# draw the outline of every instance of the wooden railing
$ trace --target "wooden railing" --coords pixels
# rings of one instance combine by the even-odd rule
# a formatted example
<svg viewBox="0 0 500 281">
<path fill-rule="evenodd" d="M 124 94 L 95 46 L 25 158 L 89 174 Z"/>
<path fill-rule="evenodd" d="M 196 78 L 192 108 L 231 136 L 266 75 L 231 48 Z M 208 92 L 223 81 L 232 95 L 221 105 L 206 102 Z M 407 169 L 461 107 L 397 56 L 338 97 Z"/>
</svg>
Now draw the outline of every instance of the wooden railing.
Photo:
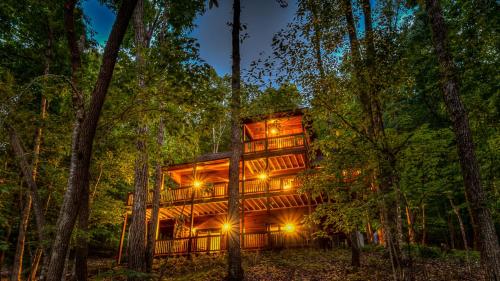
<svg viewBox="0 0 500 281">
<path fill-rule="evenodd" d="M 178 238 L 166 240 L 159 240 L 156 242 L 155 255 L 157 256 L 174 255 L 180 255 L 192 253 L 209 253 L 222 252 L 227 250 L 227 235 L 218 235 L 200 236 L 189 238 Z M 301 247 L 307 245 L 309 241 L 307 232 L 301 232 L 303 231 L 289 233 L 277 231 L 273 232 L 245 233 L 242 237 L 242 249 L 247 250 L 283 248 Z"/>
<path fill-rule="evenodd" d="M 265 139 L 258 139 L 246 141 L 244 143 L 244 153 L 253 153 L 267 151 L 271 151 L 290 148 L 300 147 L 304 147 L 306 142 L 305 141 L 305 137 L 303 133 L 294 134 L 282 136 L 263 138 Z"/>
<path fill-rule="evenodd" d="M 161 193 L 160 202 L 165 203 L 188 201 L 205 199 L 228 198 L 228 187 L 227 183 L 216 183 L 198 188 L 191 186 L 168 189 Z M 269 186 L 269 192 L 274 192 L 296 190 L 300 185 L 297 178 L 294 176 L 282 176 L 278 177 L 272 177 L 266 180 L 261 180 L 257 179 L 244 181 L 244 187 L 240 181 L 240 193 L 242 196 L 254 194 L 262 194 L 267 192 L 267 186 Z M 126 205 L 131 206 L 133 202 L 133 194 L 129 194 Z M 148 205 L 152 203 L 153 196 L 152 192 L 149 192 L 147 200 Z"/>
</svg>

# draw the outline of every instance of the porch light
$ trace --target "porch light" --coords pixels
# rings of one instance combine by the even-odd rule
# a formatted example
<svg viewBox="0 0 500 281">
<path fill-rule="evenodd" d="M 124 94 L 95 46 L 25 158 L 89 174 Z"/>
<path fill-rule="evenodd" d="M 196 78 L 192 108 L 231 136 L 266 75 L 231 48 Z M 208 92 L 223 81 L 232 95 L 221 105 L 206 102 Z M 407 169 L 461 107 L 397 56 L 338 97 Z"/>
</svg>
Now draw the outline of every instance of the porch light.
<svg viewBox="0 0 500 281">
<path fill-rule="evenodd" d="M 269 177 L 268 176 L 265 172 L 263 172 L 259 174 L 258 177 L 260 180 L 265 180 Z"/>
<path fill-rule="evenodd" d="M 201 187 L 203 183 L 201 181 L 197 180 L 196 179 L 193 183 L 193 185 L 195 188 L 199 188 Z"/>
<path fill-rule="evenodd" d="M 223 224 L 222 227 L 222 231 L 225 232 L 229 232 L 231 229 L 231 224 L 227 222 Z"/>
<path fill-rule="evenodd" d="M 295 226 L 295 225 L 291 223 L 287 223 L 286 225 L 285 223 L 284 230 L 285 232 L 290 233 L 294 232 L 296 227 Z"/>
<path fill-rule="evenodd" d="M 271 129 L 270 127 L 270 134 L 273 135 L 277 135 L 279 131 L 278 130 L 276 127 L 272 127 Z"/>
</svg>

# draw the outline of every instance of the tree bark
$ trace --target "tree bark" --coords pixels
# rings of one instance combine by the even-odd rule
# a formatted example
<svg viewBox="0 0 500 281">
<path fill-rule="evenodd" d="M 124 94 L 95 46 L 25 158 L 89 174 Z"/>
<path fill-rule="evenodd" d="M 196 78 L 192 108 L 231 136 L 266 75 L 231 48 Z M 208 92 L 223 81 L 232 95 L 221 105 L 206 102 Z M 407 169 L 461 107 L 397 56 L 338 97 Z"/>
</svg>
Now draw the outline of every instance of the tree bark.
<svg viewBox="0 0 500 281">
<path fill-rule="evenodd" d="M 89 207 L 89 192 L 82 192 L 80 199 L 81 200 L 80 205 L 81 203 L 78 213 L 78 232 L 76 240 L 75 251 L 75 268 L 74 273 L 73 280 L 80 281 L 86 281 L 88 273 L 87 265 L 88 253 L 88 231 Z M 69 254 L 69 250 L 67 254 Z"/>
<path fill-rule="evenodd" d="M 358 234 L 357 230 L 350 232 L 351 248 L 351 265 L 356 268 L 360 267 L 361 266 L 360 257 L 360 247 L 359 243 Z"/>
<path fill-rule="evenodd" d="M 147 251 L 147 262 L 146 267 L 148 273 L 152 271 L 153 260 L 155 251 L 156 241 L 156 235 L 158 231 L 159 221 L 159 216 L 160 202 L 161 192 L 163 185 L 163 177 L 161 161 L 157 159 L 155 167 L 155 185 L 153 193 L 152 211 L 151 218 L 150 227 L 148 232 Z M 162 147 L 164 143 L 164 121 L 161 117 L 158 127 L 157 141 L 158 149 L 158 153 L 160 152 Z"/>
<path fill-rule="evenodd" d="M 101 66 L 91 98 L 90 103 L 82 122 L 78 125 L 77 135 L 72 144 L 72 157 L 70 167 L 70 174 L 68 183 L 68 187 L 65 193 L 56 226 L 56 234 L 52 248 L 47 276 L 47 281 L 60 281 L 63 270 L 70 239 L 76 221 L 82 192 L 88 192 L 89 180 L 89 170 L 93 144 L 93 140 L 95 136 L 98 121 L 111 79 L 121 43 L 125 34 L 129 22 L 136 4 L 137 0 L 124 0 L 119 10 L 104 51 Z M 70 1 L 69 6 L 66 10 L 74 10 L 76 2 Z"/>
<path fill-rule="evenodd" d="M 469 124 L 467 113 L 460 98 L 459 91 L 458 76 L 457 71 L 453 62 L 451 52 L 448 45 L 447 30 L 442 11 L 438 0 L 425 0 L 425 7 L 430 23 L 435 51 L 438 59 L 444 97 L 444 101 L 449 115 L 452 122 L 457 144 L 458 153 L 468 202 L 470 203 L 471 211 L 478 228 L 480 243 L 481 259 L 482 263 L 486 270 L 489 280 L 500 280 L 500 248 L 496 231 L 490 212 L 487 205 L 486 197 L 480 182 L 480 173 L 478 163 L 476 158 L 474 144 Z"/>
<path fill-rule="evenodd" d="M 229 185 L 228 214 L 227 220 L 231 224 L 231 228 L 228 234 L 228 280 L 243 280 L 244 273 L 241 263 L 240 230 L 240 217 L 239 186 L 240 173 L 239 165 L 242 152 L 241 127 L 240 124 L 240 108 L 241 104 L 240 85 L 241 81 L 240 66 L 240 15 L 241 9 L 240 4 L 240 0 L 233 0 L 232 45 L 232 75 L 231 84 L 232 88 L 231 103 L 231 146 L 232 154 L 230 159 L 229 176 Z"/>
<path fill-rule="evenodd" d="M 412 211 L 411 211 L 409 206 L 406 206 L 406 215 L 408 227 L 408 239 L 410 243 L 411 244 L 415 244 L 416 240 L 415 232 L 414 219 L 415 219 Z"/>
<path fill-rule="evenodd" d="M 464 248 L 468 253 L 468 245 L 466 233 L 464 224 L 462 218 L 460 214 L 460 211 L 451 198 L 449 198 L 449 201 L 453 211 L 456 216 L 459 223 L 460 230 L 461 232 Z"/>
<path fill-rule="evenodd" d="M 421 244 L 424 245 L 426 244 L 426 221 L 425 208 L 425 204 L 422 204 L 421 207 L 421 219 L 422 229 L 421 240 Z"/>
<path fill-rule="evenodd" d="M 138 121 L 136 148 L 137 152 L 135 164 L 134 183 L 135 188 L 134 195 L 132 217 L 129 233 L 128 266 L 129 269 L 138 272 L 145 272 L 147 263 L 146 246 L 146 231 L 147 227 L 146 214 L 146 209 L 148 190 L 148 164 L 147 141 L 148 130 L 143 112 Z M 144 4 L 143 0 L 139 0 L 133 15 L 133 23 L 135 38 L 134 42 L 136 51 L 135 55 L 138 74 L 138 84 L 139 96 L 143 90 L 144 92 L 145 84 L 144 70 L 145 64 L 144 56 L 145 42 L 145 33 L 143 17 L 144 13 Z M 139 280 L 134 277 L 129 277 L 128 280 Z M 139 103 L 144 104 L 143 99 Z"/>
<path fill-rule="evenodd" d="M 26 197 L 23 208 L 19 225 L 18 236 L 15 255 L 12 267 L 10 281 L 22 281 L 22 268 L 25 240 L 28 224 L 32 202 L 31 197 L 27 191 L 25 197 Z"/>
</svg>

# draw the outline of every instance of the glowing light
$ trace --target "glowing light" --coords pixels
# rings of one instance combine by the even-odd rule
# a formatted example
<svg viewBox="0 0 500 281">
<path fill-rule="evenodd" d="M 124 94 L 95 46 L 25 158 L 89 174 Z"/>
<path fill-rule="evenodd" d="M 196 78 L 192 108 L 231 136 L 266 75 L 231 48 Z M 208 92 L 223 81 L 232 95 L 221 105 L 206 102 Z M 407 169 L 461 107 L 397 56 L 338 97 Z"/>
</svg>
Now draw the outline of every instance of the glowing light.
<svg viewBox="0 0 500 281">
<path fill-rule="evenodd" d="M 229 232 L 231 229 L 232 228 L 230 223 L 227 222 L 223 224 L 222 227 L 222 231 L 225 232 Z"/>
<path fill-rule="evenodd" d="M 270 134 L 273 135 L 279 134 L 277 133 L 279 132 L 277 128 L 273 127 L 270 129 Z"/>
<path fill-rule="evenodd" d="M 291 188 L 291 184 L 289 183 L 285 183 L 283 187 L 284 190 L 287 190 Z"/>
<path fill-rule="evenodd" d="M 258 177 L 260 180 L 265 180 L 269 177 L 268 176 L 265 172 L 263 172 L 259 174 Z"/>
<path fill-rule="evenodd" d="M 284 231 L 290 233 L 294 232 L 296 227 L 295 226 L 295 225 L 291 223 L 287 223 L 286 225 L 285 223 L 284 230 Z"/>
<path fill-rule="evenodd" d="M 192 228 L 192 233 L 195 234 L 196 234 L 197 229 L 196 228 Z"/>
<path fill-rule="evenodd" d="M 199 188 L 201 187 L 203 183 L 201 181 L 197 180 L 196 179 L 193 183 L 193 185 L 195 188 Z"/>
</svg>

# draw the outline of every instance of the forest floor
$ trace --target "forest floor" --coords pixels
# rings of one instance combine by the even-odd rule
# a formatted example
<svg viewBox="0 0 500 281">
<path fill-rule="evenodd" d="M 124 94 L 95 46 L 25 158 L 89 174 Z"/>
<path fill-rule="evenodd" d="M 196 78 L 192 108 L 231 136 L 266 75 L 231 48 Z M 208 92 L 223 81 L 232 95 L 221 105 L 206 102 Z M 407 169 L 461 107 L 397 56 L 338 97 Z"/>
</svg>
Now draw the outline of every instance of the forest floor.
<svg viewBox="0 0 500 281">
<path fill-rule="evenodd" d="M 350 264 L 350 249 L 319 250 L 315 249 L 289 249 L 291 250 L 252 252 L 243 255 L 243 265 L 245 273 L 245 280 L 257 281 L 278 280 L 301 280 L 305 281 L 334 280 L 346 281 L 363 280 L 393 280 L 392 269 L 389 259 L 380 249 L 365 249 L 362 255 L 362 267 L 356 270 Z M 486 280 L 479 266 L 478 253 L 471 253 L 469 258 L 470 272 L 465 261 L 465 253 L 461 251 L 453 251 L 445 253 L 435 248 L 426 248 L 426 250 L 414 250 L 412 257 L 412 271 L 414 277 L 406 280 L 420 280 L 424 281 L 439 280 Z M 146 279 L 172 281 L 194 281 L 223 280 L 226 273 L 226 257 L 219 255 L 200 255 L 191 260 L 182 257 L 157 260 L 154 267 L 156 272 L 150 276 L 144 276 L 140 279 Z M 96 259 L 90 269 L 94 276 L 91 280 L 125 280 L 125 275 L 132 274 L 121 267 L 114 267 L 110 264 Z"/>
</svg>

